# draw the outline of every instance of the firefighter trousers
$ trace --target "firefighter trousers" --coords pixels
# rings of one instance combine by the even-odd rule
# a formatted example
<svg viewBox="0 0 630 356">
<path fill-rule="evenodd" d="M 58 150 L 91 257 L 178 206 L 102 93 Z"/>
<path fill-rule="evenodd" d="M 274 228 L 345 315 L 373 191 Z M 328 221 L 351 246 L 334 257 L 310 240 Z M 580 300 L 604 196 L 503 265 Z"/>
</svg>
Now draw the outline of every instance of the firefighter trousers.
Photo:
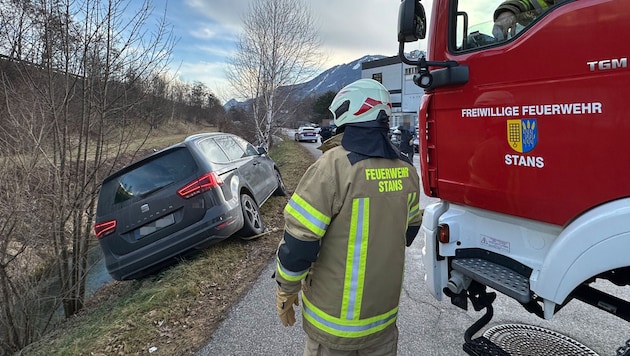
<svg viewBox="0 0 630 356">
<path fill-rule="evenodd" d="M 380 343 L 380 344 L 368 347 L 358 350 L 339 350 L 331 349 L 321 344 L 307 336 L 306 344 L 303 355 L 306 356 L 393 356 L 397 355 L 398 333 L 398 329 L 396 325 L 389 334 L 384 336 L 384 342 Z"/>
</svg>

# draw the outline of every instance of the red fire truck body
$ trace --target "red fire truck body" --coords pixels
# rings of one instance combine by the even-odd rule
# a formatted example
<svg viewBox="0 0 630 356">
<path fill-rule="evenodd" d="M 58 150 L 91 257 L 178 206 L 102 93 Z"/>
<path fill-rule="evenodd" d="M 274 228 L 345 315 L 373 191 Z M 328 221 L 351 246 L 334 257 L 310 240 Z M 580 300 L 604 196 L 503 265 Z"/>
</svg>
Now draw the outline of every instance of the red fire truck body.
<svg viewBox="0 0 630 356">
<path fill-rule="evenodd" d="M 425 195 L 442 199 L 437 203 L 426 207 L 422 229 L 425 238 L 424 259 L 429 289 L 436 298 L 442 299 L 445 294 L 454 302 L 471 295 L 471 285 L 488 286 L 521 302 L 526 309 L 548 319 L 574 297 L 630 321 L 630 303 L 592 288 L 590 284 L 597 279 L 605 279 L 622 286 L 630 284 L 630 146 L 630 103 L 627 86 L 630 82 L 629 51 L 623 40 L 630 38 L 630 27 L 627 23 L 630 0 L 566 0 L 539 11 L 517 25 L 506 40 L 496 36 L 493 15 L 501 0 L 434 0 L 428 22 L 420 0 L 404 0 L 400 6 L 398 37 L 401 57 L 405 63 L 419 65 L 414 81 L 426 89 L 419 110 L 421 173 Z M 404 43 L 423 38 L 428 29 L 427 57 L 416 62 L 404 58 Z M 488 23 L 472 26 L 479 18 Z"/>
</svg>

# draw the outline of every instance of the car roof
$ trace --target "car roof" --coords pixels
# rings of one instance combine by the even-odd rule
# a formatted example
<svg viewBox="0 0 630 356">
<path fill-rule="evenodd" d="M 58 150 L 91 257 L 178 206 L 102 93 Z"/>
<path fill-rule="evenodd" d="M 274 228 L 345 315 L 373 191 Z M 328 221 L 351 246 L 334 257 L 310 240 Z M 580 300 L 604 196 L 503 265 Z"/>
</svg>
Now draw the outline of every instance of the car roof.
<svg viewBox="0 0 630 356">
<path fill-rule="evenodd" d="M 189 143 L 191 143 L 201 138 L 210 137 L 215 137 L 228 135 L 230 136 L 234 136 L 233 134 L 222 132 L 208 132 L 204 133 L 200 133 L 191 135 L 185 138 L 184 140 L 161 149 L 153 152 L 134 161 L 126 165 L 115 171 L 104 179 L 105 182 L 125 172 L 134 167 L 142 164 L 146 161 L 151 160 L 155 156 L 159 155 L 164 154 L 165 151 L 168 151 L 178 147 L 185 147 Z"/>
</svg>

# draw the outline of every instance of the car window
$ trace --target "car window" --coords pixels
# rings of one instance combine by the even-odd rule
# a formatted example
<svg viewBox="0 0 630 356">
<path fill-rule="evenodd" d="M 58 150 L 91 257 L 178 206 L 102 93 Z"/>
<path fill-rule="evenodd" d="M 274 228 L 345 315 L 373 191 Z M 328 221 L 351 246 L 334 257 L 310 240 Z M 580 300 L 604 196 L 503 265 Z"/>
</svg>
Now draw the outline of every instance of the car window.
<svg viewBox="0 0 630 356">
<path fill-rule="evenodd" d="M 236 160 L 246 156 L 244 149 L 230 136 L 221 136 L 216 138 L 217 142 L 220 146 L 226 153 L 230 160 Z"/>
<path fill-rule="evenodd" d="M 230 161 L 230 160 L 226 154 L 219 146 L 215 140 L 210 138 L 206 138 L 197 142 L 197 145 L 205 158 L 212 162 L 219 163 L 226 163 Z"/>
<path fill-rule="evenodd" d="M 101 189 L 98 208 L 100 214 L 106 214 L 118 208 L 119 205 L 128 201 L 132 201 L 136 198 L 141 198 L 172 183 L 181 181 L 195 174 L 197 170 L 197 166 L 192 156 L 187 148 L 181 147 L 161 155 L 152 157 L 135 166 L 135 168 L 128 170 L 121 170 L 122 174 L 116 175 L 105 181 Z"/>
<path fill-rule="evenodd" d="M 238 142 L 241 147 L 245 149 L 246 156 L 254 156 L 258 155 L 258 151 L 257 150 L 253 145 L 242 138 L 237 136 L 232 137 Z"/>
</svg>

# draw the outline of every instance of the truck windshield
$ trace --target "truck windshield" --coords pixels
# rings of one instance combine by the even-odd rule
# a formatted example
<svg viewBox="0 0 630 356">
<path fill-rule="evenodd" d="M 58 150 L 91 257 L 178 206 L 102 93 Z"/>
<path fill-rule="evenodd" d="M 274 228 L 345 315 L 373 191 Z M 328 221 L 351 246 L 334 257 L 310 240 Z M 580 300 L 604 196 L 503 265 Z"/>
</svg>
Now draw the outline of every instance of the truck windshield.
<svg viewBox="0 0 630 356">
<path fill-rule="evenodd" d="M 457 13 L 455 17 L 457 33 L 454 37 L 455 42 L 454 47 L 456 51 L 466 51 L 499 43 L 508 40 L 518 34 L 530 24 L 535 18 L 548 9 L 548 7 L 535 9 L 517 14 L 511 12 L 501 15 L 503 12 L 507 12 L 506 7 L 502 6 L 505 0 L 458 0 Z M 500 16 L 495 23 L 495 15 Z M 530 0 L 522 0 L 526 4 Z"/>
</svg>

